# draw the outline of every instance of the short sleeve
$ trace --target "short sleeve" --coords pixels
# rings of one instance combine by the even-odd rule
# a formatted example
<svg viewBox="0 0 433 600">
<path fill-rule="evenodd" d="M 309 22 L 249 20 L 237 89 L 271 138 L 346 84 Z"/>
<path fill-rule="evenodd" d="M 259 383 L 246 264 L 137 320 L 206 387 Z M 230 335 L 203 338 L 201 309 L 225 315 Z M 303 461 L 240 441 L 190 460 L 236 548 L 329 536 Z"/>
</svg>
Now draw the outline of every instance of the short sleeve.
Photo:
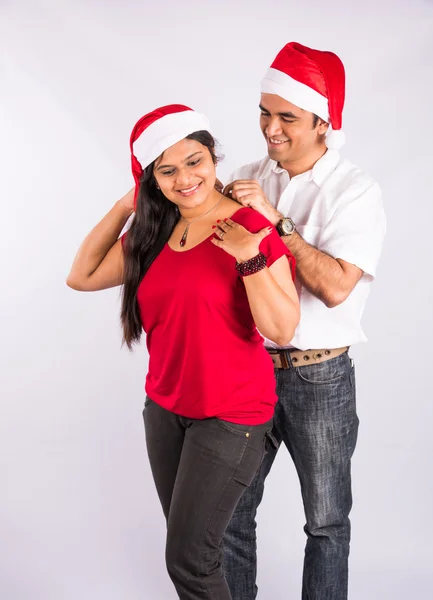
<svg viewBox="0 0 433 600">
<path fill-rule="evenodd" d="M 253 233 L 256 233 L 265 227 L 272 226 L 272 232 L 262 240 L 259 247 L 260 251 L 266 256 L 268 268 L 277 260 L 283 256 L 287 256 L 289 262 L 293 280 L 295 279 L 296 263 L 295 258 L 280 237 L 278 233 L 269 220 L 253 209 L 247 207 L 238 211 L 232 216 L 232 220 L 240 224 Z"/>
<path fill-rule="evenodd" d="M 380 188 L 377 183 L 372 183 L 363 193 L 337 209 L 323 231 L 319 242 L 318 249 L 333 257 L 338 258 L 355 265 L 364 271 L 372 280 L 375 276 L 386 230 L 386 221 L 382 204 Z"/>
</svg>

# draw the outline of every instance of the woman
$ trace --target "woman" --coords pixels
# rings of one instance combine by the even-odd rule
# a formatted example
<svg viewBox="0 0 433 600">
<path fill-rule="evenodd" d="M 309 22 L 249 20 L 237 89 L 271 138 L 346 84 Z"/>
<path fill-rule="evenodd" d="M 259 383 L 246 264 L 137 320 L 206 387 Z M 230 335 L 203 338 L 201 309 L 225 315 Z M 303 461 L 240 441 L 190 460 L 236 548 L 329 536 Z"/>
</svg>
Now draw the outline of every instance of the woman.
<svg viewBox="0 0 433 600">
<path fill-rule="evenodd" d="M 124 340 L 130 349 L 145 330 L 149 357 L 144 415 L 147 448 L 154 480 L 167 522 L 166 564 L 180 599 L 231 599 L 230 593 L 221 569 L 220 546 L 227 525 L 241 495 L 252 480 L 262 460 L 276 401 L 273 365 L 258 331 L 281 345 L 290 342 L 299 319 L 298 299 L 292 280 L 293 258 L 269 222 L 256 212 L 225 197 L 215 189 L 216 171 L 215 143 L 206 118 L 182 105 L 171 105 L 149 113 L 138 122 L 131 135 L 132 169 L 137 186 L 118 202 L 85 239 L 76 256 L 67 283 L 76 290 L 93 291 L 123 284 L 122 318 Z M 135 216 L 127 234 L 118 240 L 120 232 L 135 209 Z"/>
</svg>

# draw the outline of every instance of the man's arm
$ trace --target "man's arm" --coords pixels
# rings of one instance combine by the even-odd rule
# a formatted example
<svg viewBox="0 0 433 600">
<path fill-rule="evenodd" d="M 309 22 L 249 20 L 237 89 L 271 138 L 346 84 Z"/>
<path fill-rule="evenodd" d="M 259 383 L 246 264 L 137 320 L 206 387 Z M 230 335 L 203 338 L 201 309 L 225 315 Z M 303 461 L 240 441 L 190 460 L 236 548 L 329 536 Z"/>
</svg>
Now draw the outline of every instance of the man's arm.
<svg viewBox="0 0 433 600">
<path fill-rule="evenodd" d="M 289 236 L 283 236 L 282 239 L 297 260 L 297 274 L 302 285 L 323 302 L 330 309 L 345 301 L 363 275 L 363 271 L 356 266 L 341 259 L 336 259 L 318 250 L 307 242 L 296 232 Z"/>
<path fill-rule="evenodd" d="M 330 308 L 337 306 L 345 301 L 363 275 L 363 270 L 355 265 L 340 258 L 334 258 L 307 243 L 296 231 L 290 236 L 284 236 L 282 239 L 295 257 L 297 261 L 297 274 L 303 286 Z M 270 204 L 258 181 L 254 180 L 236 180 L 225 187 L 224 194 L 235 199 L 245 206 L 250 206 L 262 214 L 275 226 L 284 216 Z"/>
</svg>

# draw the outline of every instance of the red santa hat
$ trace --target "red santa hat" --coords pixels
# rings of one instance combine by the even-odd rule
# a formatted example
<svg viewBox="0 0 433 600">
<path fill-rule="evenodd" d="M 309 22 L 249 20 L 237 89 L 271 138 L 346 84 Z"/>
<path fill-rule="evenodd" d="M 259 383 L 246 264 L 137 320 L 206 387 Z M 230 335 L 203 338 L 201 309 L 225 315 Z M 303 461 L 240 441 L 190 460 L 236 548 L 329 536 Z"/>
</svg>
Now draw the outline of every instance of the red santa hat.
<svg viewBox="0 0 433 600">
<path fill-rule="evenodd" d="M 184 105 L 173 104 L 158 108 L 142 117 L 133 128 L 130 139 L 131 159 L 132 171 L 136 186 L 135 193 L 135 200 L 137 196 L 141 178 L 145 169 L 168 148 L 196 131 L 206 130 L 211 134 L 209 122 L 205 116 Z"/>
<path fill-rule="evenodd" d="M 261 83 L 261 92 L 277 95 L 302 109 L 314 113 L 330 124 L 326 139 L 326 147 L 338 149 L 344 145 L 345 137 L 342 128 L 342 114 L 345 97 L 345 73 L 343 64 L 337 55 L 331 52 L 312 49 L 295 42 L 290 42 L 279 52 Z"/>
</svg>

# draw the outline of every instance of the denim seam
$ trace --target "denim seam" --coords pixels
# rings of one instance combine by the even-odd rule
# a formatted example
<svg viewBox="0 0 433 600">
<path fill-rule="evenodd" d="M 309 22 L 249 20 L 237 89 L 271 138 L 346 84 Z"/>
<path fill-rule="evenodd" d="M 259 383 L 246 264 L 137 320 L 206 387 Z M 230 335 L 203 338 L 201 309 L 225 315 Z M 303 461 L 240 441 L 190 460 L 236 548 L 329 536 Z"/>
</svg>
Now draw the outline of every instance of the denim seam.
<svg viewBox="0 0 433 600">
<path fill-rule="evenodd" d="M 339 376 L 332 379 L 320 381 L 307 379 L 300 373 L 299 368 L 295 368 L 295 372 L 299 379 L 304 382 L 308 384 L 317 385 L 324 385 L 336 383 L 342 380 L 346 377 L 346 373 L 343 374 Z M 310 365 L 308 366 L 312 366 L 314 365 Z"/>
<path fill-rule="evenodd" d="M 216 513 L 227 490 L 227 489 L 232 482 L 242 460 L 249 442 L 249 438 L 245 438 L 245 442 L 241 454 L 237 463 L 234 467 L 232 475 L 224 488 L 221 493 L 220 497 L 213 513 L 209 517 L 208 521 L 205 528 L 204 537 L 207 538 L 210 524 L 214 518 Z M 201 577 L 204 588 L 211 599 L 210 592 L 202 578 Z M 201 555 L 200 560 L 200 567 L 204 566 L 203 565 L 203 558 Z"/>
<path fill-rule="evenodd" d="M 308 384 L 317 385 L 322 385 L 338 383 L 346 377 L 351 377 L 354 367 L 354 363 L 352 358 L 350 364 L 348 371 L 343 372 L 342 374 L 332 379 L 320 381 L 315 380 L 311 380 L 307 378 L 302 374 L 301 369 L 308 367 L 317 367 L 327 363 L 322 363 L 298 366 L 293 369 L 297 377 L 303 382 Z M 331 359 L 331 363 L 341 358 L 338 356 L 333 359 Z"/>
</svg>

